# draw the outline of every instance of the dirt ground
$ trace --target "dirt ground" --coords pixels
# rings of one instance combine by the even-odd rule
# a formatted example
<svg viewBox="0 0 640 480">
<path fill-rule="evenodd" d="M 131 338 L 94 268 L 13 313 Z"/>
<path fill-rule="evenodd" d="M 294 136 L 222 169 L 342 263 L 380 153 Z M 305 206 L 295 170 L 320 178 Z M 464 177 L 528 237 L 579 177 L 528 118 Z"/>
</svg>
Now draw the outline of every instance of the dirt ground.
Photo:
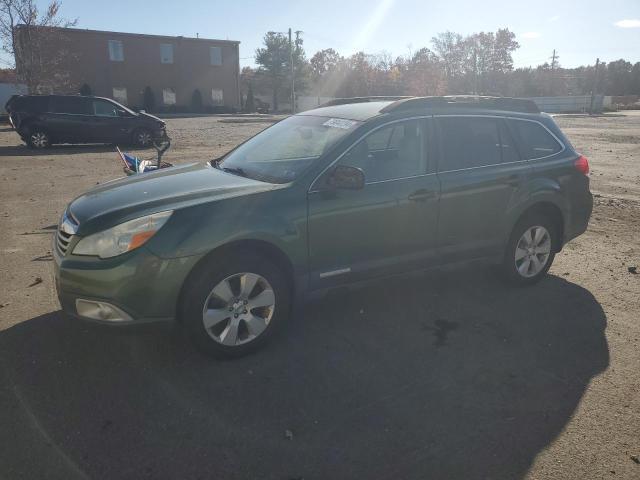
<svg viewBox="0 0 640 480">
<path fill-rule="evenodd" d="M 55 296 L 51 270 L 51 236 L 64 206 L 85 189 L 123 174 L 111 146 L 56 147 L 40 154 L 24 147 L 15 133 L 0 126 L 0 448 L 0 478 L 307 479 L 349 478 L 530 479 L 640 478 L 640 273 L 640 243 L 640 111 L 599 117 L 561 116 L 556 119 L 576 148 L 590 158 L 595 207 L 588 231 L 559 253 L 547 279 L 531 289 L 506 288 L 485 268 L 466 267 L 438 271 L 335 295 L 309 305 L 265 351 L 227 363 L 204 358 L 170 327 L 160 326 L 125 332 L 91 326 L 62 316 Z M 167 120 L 173 145 L 165 159 L 176 164 L 211 159 L 270 124 L 267 118 L 208 117 Z M 139 151 L 140 156 L 152 158 L 152 151 Z"/>
</svg>

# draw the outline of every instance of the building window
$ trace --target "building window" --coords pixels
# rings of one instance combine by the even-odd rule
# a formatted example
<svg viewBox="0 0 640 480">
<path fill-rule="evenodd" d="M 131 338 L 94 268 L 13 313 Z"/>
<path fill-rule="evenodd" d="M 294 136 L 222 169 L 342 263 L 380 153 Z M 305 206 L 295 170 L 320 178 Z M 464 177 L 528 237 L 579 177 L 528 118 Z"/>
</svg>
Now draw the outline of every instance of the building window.
<svg viewBox="0 0 640 480">
<path fill-rule="evenodd" d="M 164 88 L 163 91 L 163 104 L 166 105 L 175 105 L 176 103 L 176 96 L 175 89 L 170 87 L 168 88 Z"/>
<path fill-rule="evenodd" d="M 116 101 L 124 105 L 128 104 L 127 103 L 127 92 L 126 88 L 122 87 L 114 87 L 112 90 L 112 98 Z"/>
<path fill-rule="evenodd" d="M 121 62 L 124 61 L 123 48 L 122 41 L 116 40 L 109 40 L 108 43 L 109 53 L 109 57 L 111 61 L 117 61 Z"/>
<path fill-rule="evenodd" d="M 221 47 L 212 46 L 211 48 L 210 46 L 210 59 L 211 65 L 222 65 L 222 51 Z"/>
<path fill-rule="evenodd" d="M 212 101 L 213 105 L 223 105 L 224 102 L 223 97 L 223 90 L 219 89 L 212 89 L 211 93 Z"/>
<path fill-rule="evenodd" d="M 172 44 L 161 44 L 160 47 L 160 51 L 161 63 L 166 64 L 172 64 L 173 62 L 174 53 L 174 49 Z"/>
</svg>

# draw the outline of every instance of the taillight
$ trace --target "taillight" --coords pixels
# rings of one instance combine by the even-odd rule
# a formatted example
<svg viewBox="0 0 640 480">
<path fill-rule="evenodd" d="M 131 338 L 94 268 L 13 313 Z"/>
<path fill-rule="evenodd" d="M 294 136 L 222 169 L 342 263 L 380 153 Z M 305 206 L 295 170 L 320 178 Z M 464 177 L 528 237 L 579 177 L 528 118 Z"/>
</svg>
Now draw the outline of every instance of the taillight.
<svg viewBox="0 0 640 480">
<path fill-rule="evenodd" d="M 577 170 L 581 173 L 585 175 L 588 175 L 589 171 L 589 164 L 587 159 L 585 156 L 581 155 L 578 159 L 575 160 L 574 165 Z"/>
</svg>

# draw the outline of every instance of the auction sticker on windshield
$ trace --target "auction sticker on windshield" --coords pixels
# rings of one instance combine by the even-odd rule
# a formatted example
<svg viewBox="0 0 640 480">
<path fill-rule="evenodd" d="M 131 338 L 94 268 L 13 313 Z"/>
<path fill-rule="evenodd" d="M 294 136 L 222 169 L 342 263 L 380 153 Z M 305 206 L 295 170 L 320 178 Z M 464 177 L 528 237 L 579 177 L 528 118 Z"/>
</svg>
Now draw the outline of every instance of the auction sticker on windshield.
<svg viewBox="0 0 640 480">
<path fill-rule="evenodd" d="M 352 127 L 353 125 L 357 123 L 357 122 L 351 120 L 335 118 L 331 118 L 331 119 L 323 123 L 323 126 L 325 126 L 343 129 L 348 129 Z"/>
</svg>

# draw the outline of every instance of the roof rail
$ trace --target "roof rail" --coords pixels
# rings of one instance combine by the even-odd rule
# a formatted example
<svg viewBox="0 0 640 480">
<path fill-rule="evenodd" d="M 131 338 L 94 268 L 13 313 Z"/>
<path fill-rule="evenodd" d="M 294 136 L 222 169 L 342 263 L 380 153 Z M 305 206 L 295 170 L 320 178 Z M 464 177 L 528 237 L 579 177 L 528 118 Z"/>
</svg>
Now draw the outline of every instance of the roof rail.
<svg viewBox="0 0 640 480">
<path fill-rule="evenodd" d="M 381 109 L 381 113 L 386 113 L 424 108 L 445 107 L 481 108 L 508 111 L 527 113 L 541 113 L 538 107 L 533 100 L 519 98 L 467 95 L 453 95 L 451 96 L 412 97 L 400 99 L 389 105 Z"/>
<path fill-rule="evenodd" d="M 411 99 L 416 97 L 406 96 L 366 96 L 364 97 L 337 98 L 324 103 L 315 108 L 319 108 L 347 104 L 363 103 L 381 101 L 396 101 L 406 99 Z"/>
</svg>

